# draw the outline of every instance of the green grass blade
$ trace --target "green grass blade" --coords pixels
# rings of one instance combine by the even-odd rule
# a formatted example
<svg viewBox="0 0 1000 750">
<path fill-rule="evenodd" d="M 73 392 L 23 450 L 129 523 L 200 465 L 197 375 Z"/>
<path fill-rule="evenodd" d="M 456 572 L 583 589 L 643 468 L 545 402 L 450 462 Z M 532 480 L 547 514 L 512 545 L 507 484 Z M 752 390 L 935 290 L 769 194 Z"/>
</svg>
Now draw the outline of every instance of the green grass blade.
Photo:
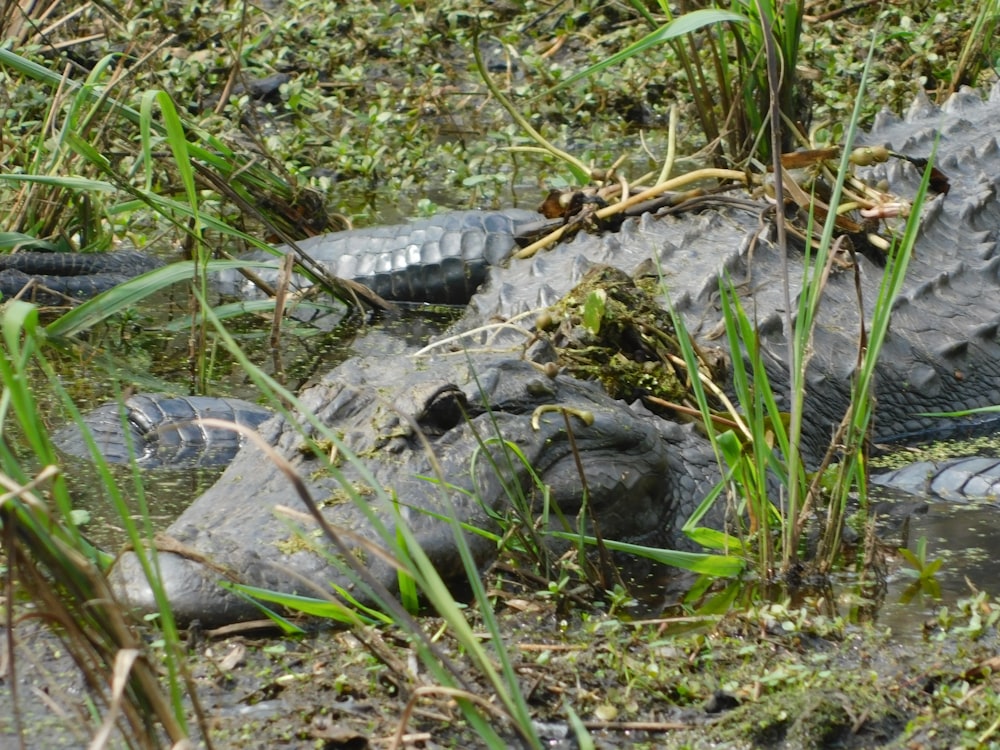
<svg viewBox="0 0 1000 750">
<path fill-rule="evenodd" d="M 0 180 L 12 182 L 41 184 L 81 191 L 92 191 L 106 193 L 116 192 L 117 187 L 110 183 L 89 178 L 60 175 L 5 174 L 0 174 Z"/>
<path fill-rule="evenodd" d="M 578 73 L 571 76 L 550 89 L 549 94 L 572 85 L 577 82 L 597 74 L 609 67 L 615 66 L 630 58 L 647 52 L 652 48 L 665 42 L 685 35 L 705 26 L 723 22 L 748 23 L 749 19 L 745 16 L 734 12 L 718 9 L 699 9 L 675 18 L 625 49 Z"/>
<path fill-rule="evenodd" d="M 86 331 L 118 313 L 132 308 L 152 294 L 182 281 L 190 281 L 194 276 L 194 265 L 189 262 L 178 262 L 148 272 L 116 286 L 98 295 L 63 314 L 45 327 L 46 336 L 53 339 L 65 339 Z M 209 271 L 214 271 L 238 268 L 262 268 L 273 267 L 272 263 L 264 261 L 249 262 L 237 261 L 211 261 L 208 266 Z"/>
<path fill-rule="evenodd" d="M 364 618 L 353 609 L 333 601 L 311 597 L 282 593 L 247 585 L 229 583 L 222 581 L 219 585 L 228 590 L 245 594 L 250 602 L 271 602 L 289 610 L 350 626 L 371 625 L 379 624 L 380 621 L 373 618 Z M 384 625 L 385 617 L 380 620 Z"/>
<path fill-rule="evenodd" d="M 730 577 L 738 575 L 745 570 L 745 564 L 742 559 L 734 556 L 670 550 L 624 542 L 604 539 L 600 542 L 610 550 L 626 553 L 678 568 L 721 577 Z M 581 538 L 587 545 L 596 545 L 598 541 L 596 537 L 584 536 L 562 532 L 548 532 L 553 537 L 569 541 L 576 541 Z"/>
<path fill-rule="evenodd" d="M 19 232 L 0 232 L 0 251 L 12 250 L 19 248 L 34 250 L 59 251 L 60 247 L 56 243 L 40 240 L 30 235 Z"/>
</svg>

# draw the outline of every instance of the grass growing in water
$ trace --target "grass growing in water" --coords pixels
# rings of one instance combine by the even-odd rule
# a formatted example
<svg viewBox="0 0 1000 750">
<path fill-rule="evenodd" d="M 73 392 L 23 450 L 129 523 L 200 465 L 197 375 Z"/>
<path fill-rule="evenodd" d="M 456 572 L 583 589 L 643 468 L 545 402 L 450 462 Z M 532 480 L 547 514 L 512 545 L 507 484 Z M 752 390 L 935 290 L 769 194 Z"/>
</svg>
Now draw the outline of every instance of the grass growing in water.
<svg viewBox="0 0 1000 750">
<path fill-rule="evenodd" d="M 836 458 L 828 518 L 816 558 L 809 563 L 817 570 L 828 574 L 840 552 L 839 536 L 850 497 L 857 491 L 864 506 L 867 491 L 866 444 L 869 433 L 875 364 L 888 328 L 892 304 L 901 289 L 919 225 L 921 208 L 929 190 L 933 158 L 927 167 L 904 230 L 886 256 L 886 268 L 870 329 L 866 330 L 864 306 L 859 298 L 861 328 L 858 332 L 858 356 L 850 406 L 817 473 L 807 471 L 799 447 L 805 415 L 806 372 L 810 361 L 815 320 L 837 248 L 842 191 L 856 161 L 866 161 L 870 154 L 852 152 L 864 100 L 864 86 L 876 46 L 872 44 L 844 144 L 818 160 L 814 168 L 832 177 L 831 196 L 824 202 L 797 184 L 783 166 L 783 124 L 792 121 L 787 108 L 794 99 L 793 77 L 782 72 L 794 67 L 801 24 L 801 4 L 785 3 L 780 8 L 758 2 L 753 20 L 721 11 L 699 11 L 676 18 L 616 56 L 565 81 L 565 87 L 665 42 L 672 43 L 705 27 L 750 27 L 749 33 L 733 31 L 743 55 L 740 75 L 748 102 L 755 97 L 756 128 L 742 139 L 756 144 L 740 158 L 770 158 L 773 178 L 767 187 L 779 207 L 790 201 L 809 214 L 808 225 L 799 234 L 805 245 L 804 269 L 795 309 L 791 297 L 792 276 L 785 216 L 775 222 L 785 301 L 785 327 L 790 341 L 784 374 L 790 413 L 782 414 L 771 386 L 753 322 L 754 314 L 743 309 L 732 283 L 723 283 L 721 290 L 727 341 L 733 354 L 733 382 L 740 410 L 730 409 L 729 417 L 740 429 L 720 431 L 713 426 L 717 419 L 697 378 L 692 384 L 705 427 L 725 470 L 725 479 L 685 527 L 693 539 L 713 549 L 745 550 L 745 542 L 697 525 L 730 486 L 735 487 L 740 509 L 747 511 L 758 573 L 768 579 L 776 572 L 800 574 L 800 540 L 812 508 L 819 502 L 821 478 Z M 605 219 L 632 202 L 655 197 L 678 185 L 683 178 L 668 181 L 669 161 L 660 172 L 660 183 L 630 199 L 595 212 L 598 218 Z M 688 373 L 699 372 L 699 363 L 679 316 L 673 321 L 685 350 Z M 703 170 L 702 177 L 752 181 L 728 170 Z M 568 168 L 579 178 L 583 167 L 578 160 L 568 160 Z M 540 140 L 540 145 L 558 158 L 566 157 Z M 687 73 L 691 81 L 705 79 L 701 71 Z M 707 119 L 701 120 L 707 136 L 715 132 Z M 839 152 L 839 165 L 822 163 Z M 720 69 L 720 86 L 732 77 Z M 761 92 L 769 93 L 769 107 L 760 100 Z M 814 228 L 817 214 L 825 218 L 820 228 Z M 775 482 L 782 501 L 774 502 Z M 776 123 L 766 130 L 764 122 Z"/>
</svg>

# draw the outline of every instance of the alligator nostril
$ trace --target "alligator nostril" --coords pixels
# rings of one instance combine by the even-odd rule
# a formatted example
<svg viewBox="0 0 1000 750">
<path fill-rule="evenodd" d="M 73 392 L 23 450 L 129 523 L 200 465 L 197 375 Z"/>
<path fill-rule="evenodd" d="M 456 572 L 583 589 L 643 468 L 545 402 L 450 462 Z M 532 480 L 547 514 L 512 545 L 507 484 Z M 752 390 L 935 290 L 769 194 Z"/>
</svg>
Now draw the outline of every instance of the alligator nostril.
<svg viewBox="0 0 1000 750">
<path fill-rule="evenodd" d="M 441 435 L 459 424 L 465 419 L 468 409 L 468 401 L 465 393 L 454 384 L 448 384 L 435 391 L 427 400 L 421 413 L 416 416 L 416 420 L 421 429 L 428 435 L 435 436 Z"/>
</svg>

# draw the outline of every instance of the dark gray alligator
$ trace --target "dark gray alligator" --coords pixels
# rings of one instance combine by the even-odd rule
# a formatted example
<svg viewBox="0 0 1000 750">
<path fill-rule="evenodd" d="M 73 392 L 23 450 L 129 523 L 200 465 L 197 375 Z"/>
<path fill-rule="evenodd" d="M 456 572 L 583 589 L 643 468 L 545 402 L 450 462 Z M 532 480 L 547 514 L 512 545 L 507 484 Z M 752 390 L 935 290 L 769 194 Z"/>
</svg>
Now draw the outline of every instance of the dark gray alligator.
<svg viewBox="0 0 1000 750">
<path fill-rule="evenodd" d="M 439 514 L 452 514 L 466 524 L 499 534 L 498 517 L 508 514 L 519 496 L 541 511 L 529 467 L 549 485 L 551 502 L 559 507 L 574 531 L 582 495 L 573 447 L 591 463 L 589 508 L 605 537 L 666 544 L 680 514 L 693 510 L 695 501 L 710 489 L 711 467 L 702 443 L 688 430 L 611 399 L 598 385 L 565 377 L 549 378 L 531 363 L 502 355 L 477 357 L 474 363 L 456 355 L 431 360 L 427 369 L 416 367 L 402 376 L 381 359 L 351 359 L 301 396 L 302 407 L 323 424 L 333 426 L 344 443 L 336 461 L 314 455 L 297 425 L 281 418 L 263 424 L 262 438 L 290 462 L 332 524 L 351 535 L 349 544 L 381 583 L 394 591 L 396 571 L 367 545 L 385 546 L 369 513 L 394 535 L 397 519 L 404 518 L 435 565 L 451 583 L 461 578 L 461 563 L 450 527 Z M 172 552 L 161 552 L 159 559 L 165 585 L 176 615 L 183 621 L 194 618 L 212 624 L 253 617 L 260 611 L 244 600 L 219 591 L 219 577 L 274 589 L 314 595 L 333 582 L 369 602 L 333 564 L 310 522 L 276 515 L 278 505 L 303 510 L 284 474 L 273 472 L 263 450 L 250 444 L 241 451 L 220 480 L 169 528 Z M 129 600 L 147 611 L 154 605 L 133 552 L 120 558 L 113 576 Z M 467 535 L 476 562 L 485 566 L 496 553 L 496 541 L 477 535 Z M 345 449 L 364 459 L 364 472 L 343 459 Z M 206 553 L 223 568 L 206 568 L 201 555 Z M 532 419 L 536 409 L 557 405 L 573 411 L 545 410 Z M 310 426 L 305 432 L 324 444 L 323 436 Z M 697 478 L 686 479 L 694 464 L 700 464 Z M 192 548 L 190 556 L 178 552 L 177 543 Z M 293 527 L 306 527 L 301 539 Z"/>
<path fill-rule="evenodd" d="M 295 243 L 298 251 L 338 278 L 351 279 L 370 288 L 385 300 L 464 305 L 484 280 L 488 266 L 504 262 L 517 247 L 517 238 L 526 228 L 540 224 L 542 216 L 532 210 L 508 209 L 501 211 L 455 211 L 401 225 L 374 227 L 316 236 Z M 0 256 L 0 294 L 7 298 L 26 292 L 44 301 L 61 296 L 83 300 L 164 264 L 160 259 L 133 250 L 110 253 L 17 252 Z M 257 292 L 253 284 L 233 270 L 219 274 L 218 285 L 221 292 L 248 298 Z M 274 257 L 262 250 L 248 255 L 246 260 L 265 260 Z M 257 274 L 272 284 L 278 272 L 264 270 Z M 293 285 L 300 287 L 308 283 L 302 276 L 293 276 Z M 280 255 L 291 251 L 288 245 L 275 248 Z"/>
<path fill-rule="evenodd" d="M 238 399 L 213 397 L 172 397 L 159 394 L 139 394 L 126 399 L 123 410 L 117 403 L 106 404 L 88 413 L 85 422 L 96 448 L 108 463 L 127 463 L 134 460 L 143 468 L 227 465 L 243 443 L 242 435 L 230 429 L 206 427 L 198 421 L 211 418 L 255 428 L 274 414 L 270 409 Z M 90 455 L 90 448 L 79 426 L 73 423 L 53 435 L 53 441 L 58 448 L 71 455 L 86 457 Z"/>
<path fill-rule="evenodd" d="M 488 267 L 504 262 L 518 246 L 517 238 L 526 228 L 538 225 L 542 218 L 537 212 L 518 209 L 506 209 L 502 211 L 454 211 L 400 225 L 371 227 L 317 236 L 296 243 L 298 250 L 322 266 L 335 277 L 351 279 L 365 285 L 385 300 L 464 305 L 484 281 Z M 222 289 L 236 296 L 250 296 L 256 291 L 252 283 L 232 272 L 221 275 L 219 282 Z M 248 259 L 267 260 L 270 256 L 264 252 L 255 252 Z M 307 281 L 297 275 L 292 281 L 297 286 L 307 285 Z M 280 253 L 290 252 L 287 246 L 277 248 Z M 276 274 L 265 274 L 271 282 Z"/>
<path fill-rule="evenodd" d="M 449 528 L 436 516 L 454 507 L 459 519 L 491 528 L 491 512 L 508 506 L 508 486 L 524 489 L 531 481 L 522 466 L 496 454 L 501 440 L 520 449 L 571 514 L 581 481 L 568 455 L 568 434 L 579 444 L 595 521 L 606 538 L 650 537 L 667 544 L 678 544 L 676 519 L 683 518 L 720 476 L 708 444 L 691 429 L 648 415 L 643 407 L 622 403 L 564 373 L 544 374 L 523 353 L 524 345 L 483 355 L 481 334 L 467 340 L 476 353 L 441 351 L 410 359 L 359 358 L 343 364 L 302 394 L 303 413 L 263 424 L 263 438 L 297 469 L 331 523 L 373 541 L 373 521 L 345 498 L 349 489 L 360 492 L 391 535 L 399 512 L 433 551 L 432 559 L 445 574 L 456 570 Z M 878 369 L 875 440 L 890 441 L 922 436 L 939 424 L 921 413 L 1000 403 L 1000 168 L 995 126 L 1000 114 L 1000 91 L 985 101 L 970 91 L 957 95 L 942 110 L 919 101 L 903 121 L 881 116 L 866 143 L 887 143 L 908 156 L 927 156 L 940 132 L 938 164 L 951 181 L 951 192 L 934 197 L 924 209 L 921 235 L 905 289 L 894 304 L 894 317 Z M 781 255 L 762 226 L 763 203 L 747 201 L 708 208 L 699 214 L 647 216 L 626 220 L 619 233 L 597 237 L 582 235 L 532 259 L 489 268 L 485 287 L 473 297 L 461 329 L 515 315 L 559 300 L 595 264 L 610 264 L 630 274 L 653 265 L 661 270 L 670 297 L 696 335 L 710 345 L 721 317 L 718 289 L 723 272 L 734 282 L 757 326 L 775 392 L 784 399 L 788 388 Z M 159 556 L 165 584 L 181 620 L 196 617 L 215 623 L 251 616 L 254 611 L 243 600 L 220 590 L 216 583 L 227 578 L 283 591 L 305 593 L 348 581 L 324 551 L 298 542 L 276 510 L 277 505 L 303 510 L 287 479 L 257 446 L 246 446 L 215 486 L 195 501 L 167 531 L 175 540 Z M 819 314 L 808 372 L 802 454 L 815 466 L 847 406 L 861 325 L 853 270 L 830 276 Z M 340 435 L 368 468 L 359 473 L 305 453 L 297 424 L 312 425 L 314 418 Z M 152 600 L 133 551 L 121 556 L 112 575 L 118 587 L 138 608 L 151 609 Z M 912 163 L 895 161 L 873 173 L 886 177 L 897 195 L 913 194 L 921 176 Z M 866 316 L 870 314 L 884 270 L 860 255 L 855 261 Z M 356 552 L 386 587 L 395 586 L 396 572 L 360 541 Z M 596 415 L 592 425 L 556 410 L 534 415 L 536 406 L 584 409 Z M 790 260 L 793 305 L 802 274 L 797 252 Z M 480 562 L 488 560 L 493 545 L 469 536 Z M 467 491 L 477 487 L 487 507 L 470 503 Z M 425 434 L 441 463 L 431 462 L 420 435 Z M 434 483 L 439 465 L 447 484 Z"/>
<path fill-rule="evenodd" d="M 1000 458 L 988 456 L 970 456 L 937 461 L 919 461 L 898 469 L 873 477 L 873 482 L 879 486 L 896 490 L 912 495 L 933 496 L 946 500 L 979 501 L 997 502 L 1000 498 Z"/>
</svg>

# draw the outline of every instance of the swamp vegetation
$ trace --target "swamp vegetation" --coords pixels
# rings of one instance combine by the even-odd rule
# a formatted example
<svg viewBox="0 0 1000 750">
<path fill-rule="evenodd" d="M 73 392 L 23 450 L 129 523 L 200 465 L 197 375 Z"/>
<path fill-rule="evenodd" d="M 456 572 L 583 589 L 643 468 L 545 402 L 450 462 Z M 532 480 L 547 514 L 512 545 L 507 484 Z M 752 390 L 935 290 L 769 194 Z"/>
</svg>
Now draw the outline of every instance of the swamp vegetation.
<svg viewBox="0 0 1000 750">
<path fill-rule="evenodd" d="M 762 418 L 738 434 L 733 481 L 764 525 L 747 580 L 684 577 L 644 599 L 620 584 L 596 591 L 582 555 L 548 560 L 528 522 L 509 536 L 509 553 L 472 588 L 472 605 L 455 601 L 417 561 L 398 611 L 353 613 L 302 602 L 300 609 L 348 623 L 344 631 L 304 632 L 290 619 L 284 639 L 249 631 L 179 632 L 165 606 L 158 619 L 138 627 L 110 601 L 100 572 L 105 563 L 67 485 L 61 464 L 44 435 L 78 408 L 134 388 L 247 396 L 270 391 L 279 402 L 349 353 L 350 331 L 365 326 L 357 313 L 332 333 L 251 315 L 275 304 L 213 306 L 207 271 L 218 254 L 342 228 L 467 206 L 534 205 L 549 191 L 606 180 L 613 172 L 645 185 L 703 168 L 740 176 L 765 169 L 791 147 L 833 148 L 884 107 L 900 112 L 918 92 L 940 101 L 961 85 L 988 86 L 996 80 L 996 0 L 973 3 L 734 3 L 728 9 L 635 2 L 472 3 L 190 2 L 115 0 L 109 3 L 8 3 L 0 7 L 1 246 L 101 252 L 122 243 L 194 261 L 71 310 L 10 302 L 3 314 L 3 536 L 7 649 L 0 660 L 3 700 L 16 707 L 0 729 L 26 747 L 402 747 L 595 747 L 975 747 L 1000 743 L 1000 695 L 995 678 L 999 601 L 980 591 L 941 611 L 904 644 L 877 623 L 882 592 L 869 571 L 899 568 L 893 533 L 866 546 L 862 516 L 857 570 L 840 543 L 840 516 L 820 545 L 850 585 L 791 595 L 763 581 L 798 564 L 803 522 L 794 514 L 827 488 L 795 462 L 795 421 L 747 390 L 739 403 Z M 147 503 L 144 476 L 96 469 L 127 543 L 140 547 L 160 509 Z M 834 483 L 845 501 L 865 492 L 861 454 L 867 397 L 861 390 L 853 449 Z M 776 441 L 788 461 L 789 517 L 773 519 L 764 476 Z M 918 543 L 905 557 L 920 592 L 931 592 L 938 563 Z M 728 343 L 751 350 L 749 322 L 733 300 Z M 699 371 L 695 351 L 685 351 L 663 389 L 668 397 L 683 373 Z M 704 394 L 699 403 L 708 433 L 719 416 Z M 843 181 L 850 155 L 823 155 Z M 439 616 L 415 619 L 419 590 Z M 831 233 L 815 232 L 820 253 L 830 252 Z M 566 301 L 588 316 L 590 298 Z M 664 332 L 677 324 L 652 310 Z M 428 325 L 451 313 L 432 310 Z"/>
</svg>

